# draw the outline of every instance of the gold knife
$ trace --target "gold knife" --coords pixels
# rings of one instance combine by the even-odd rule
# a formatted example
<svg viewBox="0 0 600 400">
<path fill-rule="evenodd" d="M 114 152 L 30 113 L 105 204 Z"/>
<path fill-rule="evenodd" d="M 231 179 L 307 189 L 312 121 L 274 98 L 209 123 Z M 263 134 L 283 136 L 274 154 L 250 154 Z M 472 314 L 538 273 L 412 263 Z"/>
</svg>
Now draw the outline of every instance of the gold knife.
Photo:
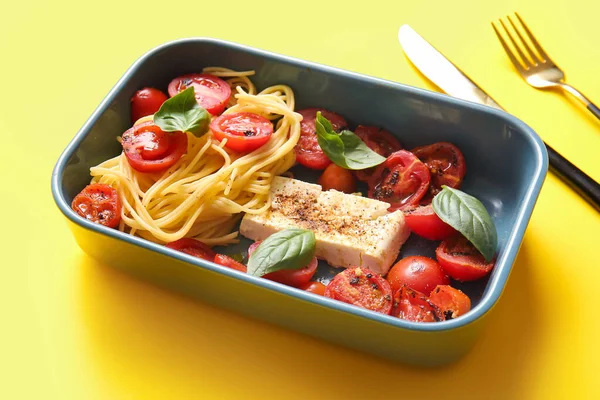
<svg viewBox="0 0 600 400">
<path fill-rule="evenodd" d="M 490 106 L 502 110 L 502 107 L 455 65 L 424 39 L 408 25 L 402 25 L 398 32 L 398 39 L 406 55 L 419 70 L 424 75 L 446 93 L 454 97 Z"/>
<path fill-rule="evenodd" d="M 490 106 L 497 109 L 504 110 L 501 106 L 463 72 L 409 26 L 403 24 L 398 31 L 398 39 L 406 55 L 421 73 L 446 93 L 454 97 Z M 549 160 L 550 170 L 560 178 L 590 204 L 600 212 L 600 184 L 573 164 L 545 142 Z"/>
</svg>

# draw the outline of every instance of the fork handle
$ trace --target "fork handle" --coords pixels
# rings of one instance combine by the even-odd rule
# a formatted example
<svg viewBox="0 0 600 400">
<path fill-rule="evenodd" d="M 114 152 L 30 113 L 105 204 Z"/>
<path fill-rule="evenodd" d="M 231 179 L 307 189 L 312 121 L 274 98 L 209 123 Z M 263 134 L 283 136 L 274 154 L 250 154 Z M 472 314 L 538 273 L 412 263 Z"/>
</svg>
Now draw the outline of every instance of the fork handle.
<svg viewBox="0 0 600 400">
<path fill-rule="evenodd" d="M 549 158 L 550 169 L 554 173 L 598 211 L 600 212 L 600 184 L 565 158 L 559 153 L 547 144 L 546 145 Z M 600 113 L 594 115 L 598 116 Z"/>
<path fill-rule="evenodd" d="M 572 86 L 561 81 L 560 85 L 562 88 L 571 94 L 583 103 L 587 108 L 596 118 L 600 119 L 600 109 L 588 98 L 582 93 L 576 89 Z"/>
<path fill-rule="evenodd" d="M 599 119 L 600 119 L 600 108 L 599 108 L 595 105 L 592 103 L 591 103 L 587 105 L 587 109 Z"/>
</svg>

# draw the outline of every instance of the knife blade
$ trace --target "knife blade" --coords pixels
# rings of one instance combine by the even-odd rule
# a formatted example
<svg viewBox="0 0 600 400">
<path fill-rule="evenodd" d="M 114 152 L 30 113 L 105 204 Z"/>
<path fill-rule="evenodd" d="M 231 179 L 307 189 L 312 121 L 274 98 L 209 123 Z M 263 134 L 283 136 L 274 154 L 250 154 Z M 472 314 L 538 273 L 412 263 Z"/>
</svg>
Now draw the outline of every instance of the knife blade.
<svg viewBox="0 0 600 400">
<path fill-rule="evenodd" d="M 440 52 L 416 32 L 409 25 L 402 25 L 398 32 L 398 39 L 407 57 L 421 73 L 446 93 L 454 97 L 473 102 L 487 105 L 505 111 L 498 103 L 463 72 Z M 549 157 L 550 170 L 598 211 L 600 212 L 600 184 L 544 142 Z"/>
<path fill-rule="evenodd" d="M 454 97 L 490 106 L 502 110 L 501 106 L 462 71 L 408 25 L 402 25 L 398 32 L 398 39 L 406 55 L 419 71 L 446 93 Z"/>
</svg>

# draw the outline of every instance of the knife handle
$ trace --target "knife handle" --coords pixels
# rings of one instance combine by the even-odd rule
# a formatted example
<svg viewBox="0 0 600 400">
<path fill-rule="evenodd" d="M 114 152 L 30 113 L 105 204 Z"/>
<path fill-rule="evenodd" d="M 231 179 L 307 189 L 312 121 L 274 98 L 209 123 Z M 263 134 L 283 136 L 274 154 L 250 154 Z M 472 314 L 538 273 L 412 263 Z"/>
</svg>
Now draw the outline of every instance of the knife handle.
<svg viewBox="0 0 600 400">
<path fill-rule="evenodd" d="M 560 178 L 569 186 L 574 190 L 600 213 L 600 184 L 569 161 L 547 144 L 545 144 L 548 152 L 550 168 L 552 172 Z"/>
</svg>

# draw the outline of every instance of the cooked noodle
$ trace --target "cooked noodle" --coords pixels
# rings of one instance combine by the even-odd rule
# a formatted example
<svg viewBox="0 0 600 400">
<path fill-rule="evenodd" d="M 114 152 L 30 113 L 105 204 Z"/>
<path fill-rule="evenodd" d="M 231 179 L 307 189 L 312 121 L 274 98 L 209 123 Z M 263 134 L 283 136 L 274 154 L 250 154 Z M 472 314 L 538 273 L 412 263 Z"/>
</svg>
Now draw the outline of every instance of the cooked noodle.
<svg viewBox="0 0 600 400">
<path fill-rule="evenodd" d="M 300 136 L 301 115 L 294 112 L 294 94 L 290 87 L 283 85 L 271 86 L 256 95 L 256 89 L 248 78 L 254 71 L 236 72 L 225 68 L 211 67 L 202 71 L 221 77 L 233 87 L 228 109 L 223 113 L 248 112 L 259 114 L 275 122 L 275 129 L 268 143 L 248 154 L 235 153 L 225 147 L 225 142 L 216 141 L 210 132 L 199 138 L 190 133 L 186 133 L 188 138 L 187 152 L 169 169 L 160 173 L 142 173 L 131 168 L 124 153 L 91 168 L 92 182 L 105 183 L 116 188 L 123 205 L 122 218 L 119 229 L 159 243 L 171 242 L 184 237 L 193 237 L 209 245 L 221 245 L 236 242 L 237 233 L 234 229 L 242 213 L 262 213 L 270 207 L 269 189 L 273 177 L 287 171 L 295 162 L 294 147 Z M 151 118 L 147 117 L 140 120 L 136 124 Z"/>
</svg>

